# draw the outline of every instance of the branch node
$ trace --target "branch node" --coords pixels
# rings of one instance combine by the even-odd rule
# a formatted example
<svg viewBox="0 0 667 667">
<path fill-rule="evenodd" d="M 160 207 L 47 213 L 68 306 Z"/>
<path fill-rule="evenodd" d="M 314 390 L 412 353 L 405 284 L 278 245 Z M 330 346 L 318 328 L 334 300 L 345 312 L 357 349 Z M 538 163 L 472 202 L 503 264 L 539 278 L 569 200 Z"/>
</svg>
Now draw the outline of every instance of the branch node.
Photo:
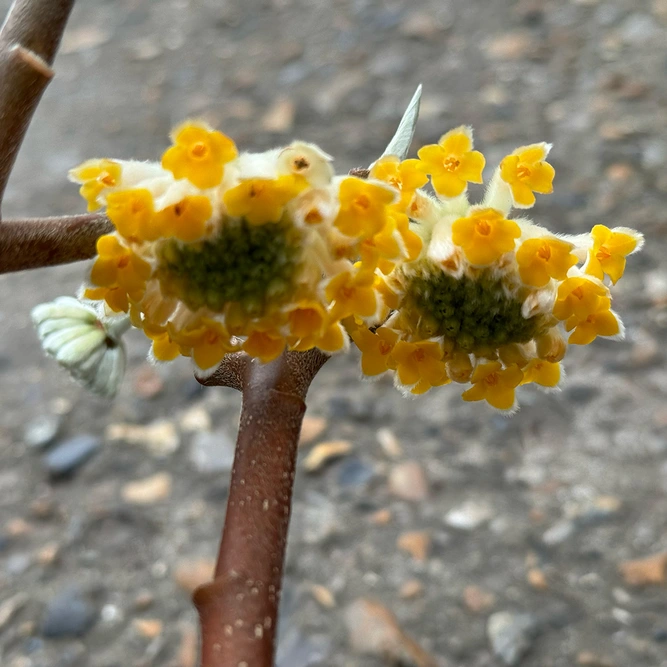
<svg viewBox="0 0 667 667">
<path fill-rule="evenodd" d="M 16 54 L 19 60 L 29 66 L 29 67 L 48 80 L 54 76 L 55 72 L 41 56 L 35 52 L 19 44 L 13 44 L 9 50 L 11 55 Z"/>
</svg>

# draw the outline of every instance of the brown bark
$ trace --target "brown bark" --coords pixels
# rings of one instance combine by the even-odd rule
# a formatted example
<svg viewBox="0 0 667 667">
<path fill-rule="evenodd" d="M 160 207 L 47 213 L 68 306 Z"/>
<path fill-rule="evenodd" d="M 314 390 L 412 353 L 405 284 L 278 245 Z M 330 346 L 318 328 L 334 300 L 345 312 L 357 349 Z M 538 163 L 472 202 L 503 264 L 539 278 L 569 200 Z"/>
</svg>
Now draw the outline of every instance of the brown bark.
<svg viewBox="0 0 667 667">
<path fill-rule="evenodd" d="M 242 383 L 243 403 L 224 528 L 213 582 L 196 589 L 193 600 L 200 614 L 202 634 L 202 667 L 269 667 L 273 665 L 278 609 L 291 506 L 297 447 L 305 406 L 304 400 L 310 383 L 328 357 L 316 349 L 305 353 L 291 352 L 266 365 L 248 361 Z M 216 375 L 203 383 L 214 384 Z"/>
</svg>

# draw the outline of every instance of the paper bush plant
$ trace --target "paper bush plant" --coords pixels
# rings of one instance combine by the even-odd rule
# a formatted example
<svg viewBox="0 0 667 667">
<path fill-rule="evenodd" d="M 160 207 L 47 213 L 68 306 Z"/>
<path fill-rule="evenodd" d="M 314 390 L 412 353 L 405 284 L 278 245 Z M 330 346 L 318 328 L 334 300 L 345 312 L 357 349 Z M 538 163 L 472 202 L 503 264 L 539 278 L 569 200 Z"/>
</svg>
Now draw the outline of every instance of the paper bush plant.
<svg viewBox="0 0 667 667">
<path fill-rule="evenodd" d="M 201 620 L 201 666 L 206 667 L 268 667 L 272 666 L 298 441 L 309 384 L 330 356 L 359 348 L 363 376 L 393 375 L 398 389 L 413 396 L 450 383 L 461 383 L 463 400 L 483 401 L 507 413 L 517 408 L 516 388 L 530 382 L 550 390 L 558 387 L 568 346 L 589 344 L 598 336 L 621 338 L 624 326 L 612 307 L 611 286 L 622 277 L 627 256 L 640 249 L 643 237 L 634 230 L 595 225 L 589 233 L 569 237 L 552 233 L 521 214 L 552 189 L 554 170 L 547 160 L 550 147 L 542 142 L 519 148 L 501 161 L 477 205 L 467 200 L 468 183 L 483 183 L 484 156 L 474 149 L 471 128 L 459 126 L 407 159 L 419 108 L 419 89 L 384 155 L 367 168 L 336 176 L 328 154 L 303 141 L 260 154 L 240 153 L 231 139 L 196 118 L 173 129 L 171 145 L 156 164 L 104 158 L 90 160 L 70 171 L 90 211 L 83 215 L 0 222 L 0 273 L 95 258 L 79 299 L 69 296 L 36 307 L 31 315 L 45 351 L 86 387 L 108 398 L 117 392 L 125 366 L 124 332 L 134 325 L 150 339 L 150 358 L 157 363 L 190 356 L 201 384 L 239 389 L 243 400 L 223 531 L 213 580 L 195 590 L 193 599 Z M 32 113 L 53 74 L 52 64 L 74 0 L 16 0 L 0 33 L 0 202 Z"/>
</svg>

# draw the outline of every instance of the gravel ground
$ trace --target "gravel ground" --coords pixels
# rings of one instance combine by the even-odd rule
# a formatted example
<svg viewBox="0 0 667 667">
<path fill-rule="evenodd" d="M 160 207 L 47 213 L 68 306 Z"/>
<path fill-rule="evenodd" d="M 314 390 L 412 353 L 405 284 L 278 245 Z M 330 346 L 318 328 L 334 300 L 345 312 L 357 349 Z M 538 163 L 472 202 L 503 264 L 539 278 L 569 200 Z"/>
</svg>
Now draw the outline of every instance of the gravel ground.
<svg viewBox="0 0 667 667">
<path fill-rule="evenodd" d="M 66 169 L 90 156 L 154 158 L 165 148 L 170 127 L 187 116 L 204 116 L 246 148 L 262 149 L 295 137 L 316 142 L 336 157 L 339 170 L 367 164 L 381 152 L 419 81 L 426 87 L 417 144 L 431 143 L 452 126 L 470 123 L 491 165 L 516 146 L 544 139 L 553 142 L 556 192 L 539 200 L 534 217 L 556 230 L 578 233 L 597 223 L 637 227 L 649 241 L 614 292 L 629 333 L 624 343 L 600 342 L 567 355 L 568 383 L 559 395 L 524 392 L 523 409 L 510 420 L 462 401 L 450 386 L 417 400 L 405 400 L 386 382 L 360 383 L 355 355 L 327 363 L 311 390 L 302 458 L 319 442 L 348 441 L 348 453 L 318 470 L 298 475 L 281 624 L 280 667 L 411 665 L 565 667 L 665 667 L 667 663 L 667 405 L 663 345 L 667 337 L 667 48 L 666 0 L 487 0 L 409 2 L 274 0 L 86 1 L 76 6 L 56 64 L 57 73 L 32 124 L 2 208 L 7 216 L 83 211 L 76 189 L 65 181 Z M 0 662 L 8 667 L 151 666 L 194 667 L 197 638 L 189 591 L 210 573 L 224 511 L 228 472 L 240 400 L 231 390 L 199 388 L 184 360 L 155 370 L 144 362 L 147 345 L 139 335 L 130 335 L 130 367 L 126 384 L 113 404 L 87 396 L 42 356 L 28 318 L 32 305 L 76 290 L 87 268 L 79 264 L 0 278 Z M 60 476 L 51 470 L 74 448 L 70 474 Z"/>
</svg>

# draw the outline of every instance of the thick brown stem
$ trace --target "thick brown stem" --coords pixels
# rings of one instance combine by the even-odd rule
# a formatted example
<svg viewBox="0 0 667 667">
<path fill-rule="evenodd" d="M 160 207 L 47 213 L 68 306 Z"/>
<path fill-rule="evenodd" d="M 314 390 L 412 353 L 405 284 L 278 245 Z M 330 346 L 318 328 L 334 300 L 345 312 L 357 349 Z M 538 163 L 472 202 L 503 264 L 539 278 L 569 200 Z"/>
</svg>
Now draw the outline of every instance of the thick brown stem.
<svg viewBox="0 0 667 667">
<path fill-rule="evenodd" d="M 75 0 L 15 0 L 0 33 L 0 204 L 19 149 L 33 114 L 45 89 L 53 75 L 51 67 L 73 4 Z"/>
<path fill-rule="evenodd" d="M 273 663 L 278 610 L 289 522 L 298 440 L 305 407 L 304 399 L 310 383 L 328 357 L 316 349 L 305 353 L 289 352 L 270 364 L 247 363 L 243 386 L 243 404 L 225 521 L 214 581 L 195 590 L 194 601 L 200 615 L 202 634 L 202 667 L 271 667 Z"/>
<path fill-rule="evenodd" d="M 0 225 L 0 274 L 10 272 L 56 265 L 91 258 L 96 254 L 96 242 L 99 236 L 113 231 L 113 226 L 106 216 L 98 214 L 85 214 L 76 216 L 30 219 L 26 220 L 9 220 Z"/>
</svg>

